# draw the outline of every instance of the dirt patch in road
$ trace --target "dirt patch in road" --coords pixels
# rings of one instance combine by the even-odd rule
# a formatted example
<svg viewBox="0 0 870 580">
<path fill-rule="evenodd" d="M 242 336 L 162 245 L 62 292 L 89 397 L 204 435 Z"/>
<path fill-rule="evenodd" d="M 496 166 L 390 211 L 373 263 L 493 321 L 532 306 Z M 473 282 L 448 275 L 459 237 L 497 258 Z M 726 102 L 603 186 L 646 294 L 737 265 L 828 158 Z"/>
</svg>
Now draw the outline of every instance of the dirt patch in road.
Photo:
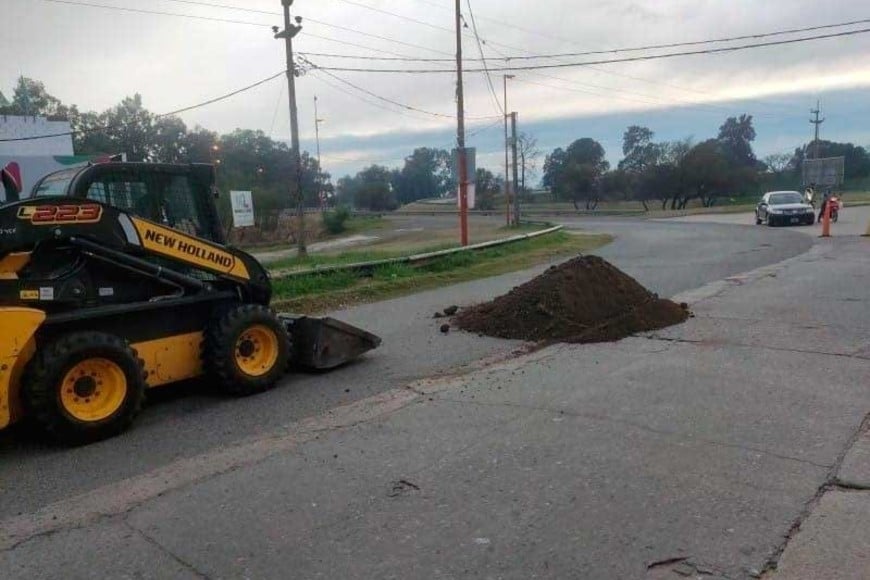
<svg viewBox="0 0 870 580">
<path fill-rule="evenodd" d="M 536 278 L 491 301 L 462 310 L 454 319 L 457 326 L 464 330 L 496 337 L 521 340 L 581 343 L 614 341 L 638 332 L 658 329 L 684 322 L 690 313 L 684 307 L 650 292 L 634 279 L 601 258 L 594 256 L 580 256 L 558 266 L 554 266 Z"/>
</svg>

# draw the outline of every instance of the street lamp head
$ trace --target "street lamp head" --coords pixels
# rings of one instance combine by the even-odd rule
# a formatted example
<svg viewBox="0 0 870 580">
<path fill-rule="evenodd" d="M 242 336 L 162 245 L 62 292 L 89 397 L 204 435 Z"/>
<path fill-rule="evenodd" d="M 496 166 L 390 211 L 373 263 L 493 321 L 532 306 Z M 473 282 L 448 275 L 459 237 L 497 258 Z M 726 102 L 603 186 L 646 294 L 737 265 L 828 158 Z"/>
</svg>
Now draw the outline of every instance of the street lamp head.
<svg viewBox="0 0 870 580">
<path fill-rule="evenodd" d="M 274 34 L 278 34 L 278 33 L 280 29 L 278 26 L 273 26 L 271 27 Z"/>
<path fill-rule="evenodd" d="M 294 19 L 297 24 L 301 24 L 303 19 L 302 18 L 301 16 L 296 16 Z"/>
</svg>

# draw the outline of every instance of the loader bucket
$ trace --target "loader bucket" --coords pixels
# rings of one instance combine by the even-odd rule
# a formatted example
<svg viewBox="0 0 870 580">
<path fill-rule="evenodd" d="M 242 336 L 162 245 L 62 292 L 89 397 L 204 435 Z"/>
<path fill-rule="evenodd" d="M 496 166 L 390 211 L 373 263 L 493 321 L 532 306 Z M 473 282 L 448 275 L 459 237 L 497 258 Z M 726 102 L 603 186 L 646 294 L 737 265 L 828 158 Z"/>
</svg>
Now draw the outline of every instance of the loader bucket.
<svg viewBox="0 0 870 580">
<path fill-rule="evenodd" d="M 288 314 L 278 314 L 279 317 L 285 325 L 292 339 L 293 347 L 293 362 L 298 366 L 309 369 L 323 370 L 335 368 L 353 360 L 368 351 L 377 348 L 382 342 L 380 337 L 351 325 L 329 317 L 312 317 Z"/>
</svg>

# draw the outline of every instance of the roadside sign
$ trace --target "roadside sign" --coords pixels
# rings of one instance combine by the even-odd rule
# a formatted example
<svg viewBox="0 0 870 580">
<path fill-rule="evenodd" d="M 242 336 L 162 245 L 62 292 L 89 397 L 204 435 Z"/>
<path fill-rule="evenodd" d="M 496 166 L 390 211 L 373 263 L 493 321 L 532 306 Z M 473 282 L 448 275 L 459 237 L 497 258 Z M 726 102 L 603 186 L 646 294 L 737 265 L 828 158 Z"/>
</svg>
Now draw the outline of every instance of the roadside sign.
<svg viewBox="0 0 870 580">
<path fill-rule="evenodd" d="M 251 191 L 231 191 L 230 194 L 232 208 L 233 222 L 234 227 L 250 227 L 255 225 L 253 204 Z"/>
<path fill-rule="evenodd" d="M 831 158 L 809 159 L 804 160 L 802 166 L 802 180 L 804 187 L 813 183 L 819 186 L 837 186 L 842 184 L 844 180 L 845 157 L 832 157 Z"/>
<path fill-rule="evenodd" d="M 467 173 L 468 182 L 467 193 L 467 205 L 469 209 L 474 209 L 476 197 L 475 193 L 476 175 L 476 148 L 472 147 L 465 148 L 466 153 Z M 457 208 L 460 203 L 459 196 L 459 169 L 458 156 L 459 148 L 452 150 L 452 172 L 457 184 L 456 197 L 457 195 Z"/>
</svg>

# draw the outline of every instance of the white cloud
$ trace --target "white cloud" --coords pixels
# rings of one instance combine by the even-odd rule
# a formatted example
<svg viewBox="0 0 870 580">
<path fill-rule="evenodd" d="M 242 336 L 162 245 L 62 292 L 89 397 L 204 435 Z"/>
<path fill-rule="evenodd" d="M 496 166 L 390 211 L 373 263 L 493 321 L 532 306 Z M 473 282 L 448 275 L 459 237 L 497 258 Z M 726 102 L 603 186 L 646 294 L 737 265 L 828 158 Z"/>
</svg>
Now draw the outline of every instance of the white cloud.
<svg viewBox="0 0 870 580">
<path fill-rule="evenodd" d="M 4 0 L 4 20 L 15 24 L 0 39 L 0 87 L 7 93 L 19 73 L 43 80 L 53 94 L 84 109 L 103 109 L 138 91 L 150 109 L 159 112 L 198 102 L 273 74 L 284 67 L 283 47 L 268 28 L 76 7 L 35 0 Z M 519 111 L 524 122 L 659 109 L 693 104 L 716 111 L 717 104 L 743 98 L 748 112 L 758 115 L 792 115 L 780 105 L 788 95 L 806 96 L 808 101 L 824 91 L 870 86 L 870 67 L 863 58 L 870 48 L 870 34 L 719 55 L 542 71 L 548 77 L 518 72 L 518 80 L 567 87 L 570 91 L 517 82 L 510 85 L 510 108 Z M 862 4 L 847 0 L 769 0 L 763 3 L 747 0 L 649 0 L 597 2 L 574 0 L 472 0 L 492 67 L 504 65 L 495 55 L 575 51 L 697 40 L 865 18 Z M 296 0 L 292 10 L 306 18 L 296 44 L 298 51 L 375 55 L 379 54 L 315 37 L 325 37 L 406 55 L 447 58 L 454 52 L 451 2 L 444 0 L 352 0 L 432 24 L 425 26 L 366 9 L 341 0 Z M 453 122 L 396 108 L 338 83 L 340 90 L 320 80 L 320 74 L 309 74 L 298 79 L 301 128 L 305 139 L 313 137 L 313 94 L 320 98 L 323 138 L 387 136 L 450 130 Z M 228 101 L 182 115 L 186 122 L 221 131 L 242 127 L 258 128 L 284 138 L 288 130 L 286 106 L 279 99 L 281 79 Z M 393 75 L 366 73 L 335 73 L 370 91 L 416 108 L 452 115 L 455 109 L 452 75 Z M 181 4 L 165 0 L 98 0 L 118 6 L 281 25 L 281 17 Z M 467 109 L 472 116 L 497 114 L 481 73 L 466 75 Z M 281 12 L 279 0 L 220 0 L 251 9 Z M 409 66 L 400 62 L 341 61 L 312 56 L 319 64 Z M 326 26 L 320 21 L 422 47 L 409 46 Z M 469 59 L 479 56 L 473 39 L 464 42 Z M 501 99 L 501 75 L 493 74 L 496 92 Z M 590 57 L 577 56 L 564 61 L 580 61 Z M 792 114 L 803 117 L 805 106 Z M 447 62 L 420 66 L 451 66 Z M 381 157 L 376 150 L 364 158 Z"/>
</svg>

